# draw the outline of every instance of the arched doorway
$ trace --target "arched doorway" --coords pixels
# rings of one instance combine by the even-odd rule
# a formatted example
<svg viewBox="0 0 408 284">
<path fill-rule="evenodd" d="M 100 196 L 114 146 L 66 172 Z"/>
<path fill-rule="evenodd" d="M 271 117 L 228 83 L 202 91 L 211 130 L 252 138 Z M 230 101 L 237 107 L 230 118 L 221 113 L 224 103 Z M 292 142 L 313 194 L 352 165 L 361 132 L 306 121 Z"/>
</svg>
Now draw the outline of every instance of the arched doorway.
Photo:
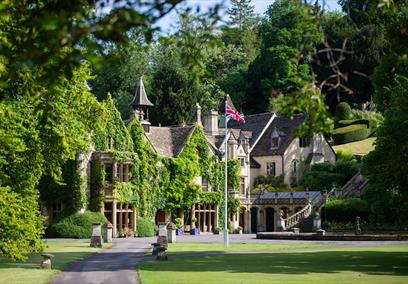
<svg viewBox="0 0 408 284">
<path fill-rule="evenodd" d="M 251 217 L 251 231 L 252 233 L 256 233 L 257 231 L 257 210 L 258 212 L 257 208 L 254 207 L 250 209 Z"/>
<path fill-rule="evenodd" d="M 274 230 L 274 214 L 275 212 L 273 208 L 266 208 L 266 231 L 269 232 L 273 232 Z"/>
</svg>

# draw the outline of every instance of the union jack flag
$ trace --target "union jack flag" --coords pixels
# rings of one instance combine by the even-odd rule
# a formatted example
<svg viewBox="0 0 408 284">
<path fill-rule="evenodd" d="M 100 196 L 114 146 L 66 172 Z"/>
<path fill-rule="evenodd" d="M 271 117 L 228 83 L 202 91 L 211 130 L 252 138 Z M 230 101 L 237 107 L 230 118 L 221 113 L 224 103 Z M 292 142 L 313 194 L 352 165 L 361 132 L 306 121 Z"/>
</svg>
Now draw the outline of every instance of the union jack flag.
<svg viewBox="0 0 408 284">
<path fill-rule="evenodd" d="M 238 121 L 241 123 L 245 123 L 245 119 L 243 114 L 237 111 L 233 105 L 228 95 L 226 102 L 225 103 L 225 108 L 227 124 L 230 119 L 232 119 Z"/>
</svg>

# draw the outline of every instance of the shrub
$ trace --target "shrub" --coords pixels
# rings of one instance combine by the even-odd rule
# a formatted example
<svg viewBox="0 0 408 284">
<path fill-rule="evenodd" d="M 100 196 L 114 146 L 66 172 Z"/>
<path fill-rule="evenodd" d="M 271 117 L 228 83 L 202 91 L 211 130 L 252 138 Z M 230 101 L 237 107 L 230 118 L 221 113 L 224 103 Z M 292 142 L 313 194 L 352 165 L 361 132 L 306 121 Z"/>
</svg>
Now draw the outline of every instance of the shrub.
<svg viewBox="0 0 408 284">
<path fill-rule="evenodd" d="M 382 123 L 384 119 L 382 114 L 378 112 L 372 111 L 352 110 L 352 112 L 355 118 L 358 119 L 363 119 L 368 120 L 370 121 L 370 125 L 372 129 L 373 130 L 377 129 L 378 126 Z"/>
<path fill-rule="evenodd" d="M 325 220 L 331 222 L 355 222 L 358 215 L 361 219 L 361 221 L 367 221 L 369 214 L 369 208 L 367 202 L 358 198 L 349 198 L 345 199 L 331 200 L 327 202 L 323 211 L 324 217 Z"/>
<path fill-rule="evenodd" d="M 370 120 L 364 119 L 353 119 L 349 120 L 341 120 L 337 122 L 338 127 L 343 127 L 351 125 L 359 124 L 363 124 L 367 126 L 367 127 L 371 127 L 371 123 Z"/>
<path fill-rule="evenodd" d="M 303 182 L 303 186 L 308 188 L 311 190 L 315 190 L 319 191 L 330 190 L 334 185 L 338 186 L 342 186 L 356 174 L 362 166 L 354 161 L 349 162 L 345 162 L 333 164 L 327 163 L 322 163 L 313 165 L 310 171 L 306 173 Z"/>
<path fill-rule="evenodd" d="M 348 126 L 335 129 L 332 136 L 335 143 L 338 144 L 343 144 L 355 141 L 358 141 L 363 140 L 369 137 L 371 133 L 371 130 L 366 125 L 360 124 L 353 124 L 355 125 L 350 125 Z"/>
<path fill-rule="evenodd" d="M 181 228 L 183 226 L 182 219 L 180 218 L 175 218 L 174 221 L 174 223 L 177 228 Z"/>
<path fill-rule="evenodd" d="M 340 150 L 340 149 L 336 151 L 337 161 L 338 162 L 352 162 L 356 161 L 356 159 L 354 155 L 352 153 L 345 150 Z"/>
<path fill-rule="evenodd" d="M 335 110 L 335 114 L 336 120 L 345 120 L 352 119 L 353 117 L 351 108 L 349 104 L 345 102 L 342 102 L 338 104 Z"/>
<path fill-rule="evenodd" d="M 326 172 L 316 171 L 310 171 L 305 175 L 304 182 L 304 186 L 309 189 L 315 191 L 329 191 L 332 189 L 333 185 L 340 186 L 344 185 L 347 181 L 344 175 L 337 173 Z"/>
<path fill-rule="evenodd" d="M 90 238 L 92 235 L 92 223 L 100 223 L 103 225 L 107 223 L 108 221 L 105 216 L 99 213 L 88 211 L 84 213 L 77 213 L 71 214 L 63 212 L 56 216 L 54 220 L 47 230 L 47 237 L 66 238 Z"/>
<path fill-rule="evenodd" d="M 139 217 L 137 220 L 137 236 L 140 237 L 151 237 L 155 235 L 155 225 L 153 221 L 151 219 Z"/>
</svg>

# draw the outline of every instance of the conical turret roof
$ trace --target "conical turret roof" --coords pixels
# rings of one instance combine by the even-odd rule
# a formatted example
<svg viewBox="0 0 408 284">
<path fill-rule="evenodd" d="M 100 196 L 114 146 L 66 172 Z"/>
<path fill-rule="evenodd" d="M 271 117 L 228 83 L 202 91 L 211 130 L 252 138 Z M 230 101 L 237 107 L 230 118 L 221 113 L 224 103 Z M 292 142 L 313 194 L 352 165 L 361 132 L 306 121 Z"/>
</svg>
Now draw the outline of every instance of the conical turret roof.
<svg viewBox="0 0 408 284">
<path fill-rule="evenodd" d="M 143 82 L 143 78 L 141 77 L 137 87 L 136 90 L 135 95 L 130 105 L 134 108 L 141 106 L 153 106 L 153 105 L 149 100 L 147 97 L 145 89 Z"/>
</svg>

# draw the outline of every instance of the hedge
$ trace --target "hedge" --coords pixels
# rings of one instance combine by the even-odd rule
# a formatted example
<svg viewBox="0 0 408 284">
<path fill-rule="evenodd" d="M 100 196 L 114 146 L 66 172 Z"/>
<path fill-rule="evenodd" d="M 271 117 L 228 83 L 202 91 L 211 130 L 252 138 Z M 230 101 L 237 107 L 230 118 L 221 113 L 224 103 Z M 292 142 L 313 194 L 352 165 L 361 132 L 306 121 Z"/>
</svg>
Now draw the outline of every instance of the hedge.
<svg viewBox="0 0 408 284">
<path fill-rule="evenodd" d="M 137 236 L 140 237 L 151 237 L 155 235 L 155 225 L 153 221 L 147 218 L 145 218 L 139 217 L 137 220 Z"/>
<path fill-rule="evenodd" d="M 351 125 L 344 127 L 339 128 L 334 130 L 333 135 L 332 134 L 333 139 L 336 144 L 343 144 L 351 142 L 356 141 L 364 140 L 370 136 L 371 132 L 370 128 L 363 124 L 354 124 L 356 125 Z"/>
<path fill-rule="evenodd" d="M 325 221 L 334 222 L 355 222 L 358 215 L 361 221 L 368 221 L 368 217 L 370 212 L 369 207 L 366 201 L 358 198 L 348 198 L 346 199 L 331 200 L 326 203 L 325 207 L 322 212 L 323 212 L 323 217 Z"/>
<path fill-rule="evenodd" d="M 350 162 L 338 163 L 334 164 L 326 163 L 322 163 L 313 165 L 310 171 L 306 173 L 302 185 L 310 190 L 317 191 L 331 190 L 334 184 L 341 187 L 346 183 L 360 170 L 361 164 L 352 161 Z"/>
<path fill-rule="evenodd" d="M 342 120 L 351 119 L 353 115 L 352 112 L 351 108 L 349 104 L 345 102 L 341 102 L 336 106 L 335 113 L 336 120 Z"/>
<path fill-rule="evenodd" d="M 92 223 L 100 223 L 103 225 L 107 223 L 108 221 L 105 216 L 99 213 L 88 211 L 84 213 L 77 213 L 71 214 L 63 212 L 56 216 L 51 225 L 47 229 L 47 236 L 55 238 L 91 238 L 92 234 Z"/>
<path fill-rule="evenodd" d="M 366 119 L 351 119 L 349 120 L 341 120 L 337 122 L 338 127 L 343 127 L 351 125 L 359 124 L 363 124 L 371 128 L 371 124 L 372 124 L 370 120 Z"/>
</svg>

